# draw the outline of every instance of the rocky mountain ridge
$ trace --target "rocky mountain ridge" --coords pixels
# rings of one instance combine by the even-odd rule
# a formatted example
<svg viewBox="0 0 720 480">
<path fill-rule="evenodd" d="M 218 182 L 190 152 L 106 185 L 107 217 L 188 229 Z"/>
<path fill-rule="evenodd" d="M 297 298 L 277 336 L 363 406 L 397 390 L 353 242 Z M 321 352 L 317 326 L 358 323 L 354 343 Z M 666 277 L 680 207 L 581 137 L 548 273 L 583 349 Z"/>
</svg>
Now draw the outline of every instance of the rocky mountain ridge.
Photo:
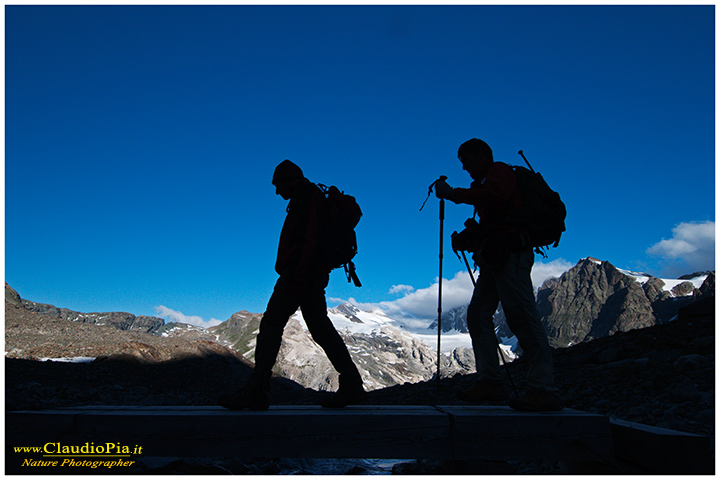
<svg viewBox="0 0 720 480">
<path fill-rule="evenodd" d="M 630 275 L 621 271 L 608 262 L 588 258 L 582 260 L 559 279 L 547 281 L 538 291 L 537 297 L 538 309 L 553 347 L 567 346 L 614 334 L 665 323 L 676 317 L 679 309 L 707 294 L 714 294 L 714 273 L 709 274 L 699 289 L 691 282 L 686 280 L 667 290 L 663 280 L 650 276 Z"/>
<path fill-rule="evenodd" d="M 618 269 L 609 262 L 589 257 L 580 261 L 560 277 L 546 280 L 537 292 L 537 307 L 552 347 L 563 347 L 630 330 L 665 323 L 676 317 L 679 309 L 705 296 L 714 295 L 715 285 L 715 272 L 699 272 L 682 277 L 669 288 L 665 280 L 646 274 L 639 274 Z M 463 306 L 444 313 L 442 319 L 443 331 L 467 332 L 467 306 Z M 494 320 L 500 337 L 512 337 L 501 308 Z M 691 280 L 705 279 L 698 288 Z M 435 320 L 429 328 L 438 328 Z"/>
<path fill-rule="evenodd" d="M 134 331 L 153 334 L 159 332 L 165 324 L 164 319 L 156 317 L 144 316 L 136 316 L 128 312 L 83 313 L 63 308 L 59 308 L 52 305 L 39 303 L 23 299 L 21 299 L 22 306 L 27 310 L 33 312 L 48 315 L 53 317 L 80 323 L 99 325 L 107 325 L 119 330 L 130 331 Z"/>
<path fill-rule="evenodd" d="M 75 361 L 122 361 L 140 363 L 152 363 L 183 360 L 187 358 L 217 355 L 235 359 L 246 364 L 251 365 L 245 358 L 230 348 L 208 339 L 183 337 L 168 338 L 136 331 L 121 330 L 113 326 L 71 321 L 48 314 L 31 311 L 6 300 L 5 313 L 5 358 L 27 359 L 36 361 L 50 359 L 57 361 L 75 359 Z"/>
</svg>

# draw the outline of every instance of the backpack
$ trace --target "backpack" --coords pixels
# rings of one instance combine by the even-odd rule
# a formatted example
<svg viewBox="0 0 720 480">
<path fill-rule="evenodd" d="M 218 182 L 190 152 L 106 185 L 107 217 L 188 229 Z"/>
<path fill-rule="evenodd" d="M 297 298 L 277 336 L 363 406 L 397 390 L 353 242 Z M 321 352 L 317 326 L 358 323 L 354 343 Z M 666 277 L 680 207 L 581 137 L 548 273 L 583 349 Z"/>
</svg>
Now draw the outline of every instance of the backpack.
<svg viewBox="0 0 720 480">
<path fill-rule="evenodd" d="M 512 166 L 516 176 L 517 185 L 521 195 L 522 203 L 520 207 L 512 210 L 508 213 L 507 222 L 526 232 L 529 238 L 530 245 L 535 248 L 535 252 L 547 257 L 544 249 L 551 245 L 556 248 L 565 229 L 565 220 L 567 213 L 565 205 L 560 198 L 559 194 L 550 188 L 540 173 L 521 166 Z"/>
<path fill-rule="evenodd" d="M 355 272 L 355 266 L 352 260 L 357 253 L 357 242 L 355 229 L 362 216 L 362 212 L 355 198 L 341 191 L 335 186 L 328 187 L 322 184 L 317 185 L 325 194 L 327 211 L 326 246 L 326 258 L 327 266 L 332 270 L 343 266 L 349 283 L 351 279 L 358 288 L 362 286 Z"/>
</svg>

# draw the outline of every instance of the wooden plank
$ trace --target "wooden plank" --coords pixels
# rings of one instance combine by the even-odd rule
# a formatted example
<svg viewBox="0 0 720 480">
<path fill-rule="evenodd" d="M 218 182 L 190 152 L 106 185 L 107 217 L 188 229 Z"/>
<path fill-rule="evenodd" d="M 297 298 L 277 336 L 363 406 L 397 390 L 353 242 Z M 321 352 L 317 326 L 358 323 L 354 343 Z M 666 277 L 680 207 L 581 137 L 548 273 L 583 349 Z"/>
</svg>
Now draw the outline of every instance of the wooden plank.
<svg viewBox="0 0 720 480">
<path fill-rule="evenodd" d="M 414 458 L 494 460 L 557 460 L 598 461 L 598 452 L 605 459 L 613 457 L 608 417 L 569 410 L 549 413 L 523 413 L 504 407 L 460 406 L 374 406 L 366 405 L 334 410 L 313 406 L 272 406 L 267 411 L 229 411 L 219 407 L 122 407 L 108 406 L 80 407 L 41 411 L 6 412 L 6 442 L 10 445 L 42 445 L 47 442 L 61 442 L 68 445 L 111 442 L 131 446 L 143 446 L 143 455 L 158 456 L 333 458 Z"/>
<path fill-rule="evenodd" d="M 617 419 L 611 419 L 611 427 L 617 459 L 636 466 L 645 473 L 680 474 L 694 474 L 715 475 L 715 464 L 714 451 L 711 438 L 703 436 L 635 423 Z"/>
<path fill-rule="evenodd" d="M 451 447 L 456 458 L 473 458 L 483 460 L 526 460 L 611 462 L 614 457 L 609 421 L 607 417 L 569 409 L 565 409 L 559 412 L 517 412 L 506 406 L 467 407 L 459 406 L 443 406 L 442 409 L 452 416 L 453 442 Z"/>
</svg>

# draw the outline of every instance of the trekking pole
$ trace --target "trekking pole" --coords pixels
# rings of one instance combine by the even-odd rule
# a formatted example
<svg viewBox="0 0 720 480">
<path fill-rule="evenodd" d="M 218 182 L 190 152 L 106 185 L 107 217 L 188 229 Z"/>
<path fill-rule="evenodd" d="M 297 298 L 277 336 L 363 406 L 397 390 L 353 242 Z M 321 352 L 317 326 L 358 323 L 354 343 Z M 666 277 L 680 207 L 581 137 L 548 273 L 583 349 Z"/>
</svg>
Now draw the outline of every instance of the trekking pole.
<svg viewBox="0 0 720 480">
<path fill-rule="evenodd" d="M 440 387 L 441 371 L 441 328 L 442 306 L 442 278 L 443 256 L 443 244 L 444 214 L 445 200 L 440 198 L 439 212 L 440 228 L 439 253 L 439 273 L 438 296 L 438 319 L 437 348 L 437 386 Z"/>
<path fill-rule="evenodd" d="M 512 387 L 516 397 L 520 397 L 518 393 L 511 375 L 504 357 L 499 341 L 497 343 L 497 349 L 501 360 L 507 374 Z M 469 263 L 465 254 L 465 251 L 461 251 L 464 262 L 466 266 L 472 282 L 474 288 L 476 284 L 476 281 Z"/>
<path fill-rule="evenodd" d="M 439 273 L 438 296 L 438 317 L 437 321 L 438 325 L 437 348 L 437 386 L 440 387 L 441 365 L 441 327 L 442 305 L 442 278 L 443 256 L 444 219 L 445 203 L 444 199 L 441 198 L 439 208 L 440 229 L 439 250 Z M 434 186 L 437 182 L 446 180 L 447 176 L 442 175 L 428 187 L 428 195 L 422 205 L 420 211 L 422 210 L 433 191 Z"/>
</svg>

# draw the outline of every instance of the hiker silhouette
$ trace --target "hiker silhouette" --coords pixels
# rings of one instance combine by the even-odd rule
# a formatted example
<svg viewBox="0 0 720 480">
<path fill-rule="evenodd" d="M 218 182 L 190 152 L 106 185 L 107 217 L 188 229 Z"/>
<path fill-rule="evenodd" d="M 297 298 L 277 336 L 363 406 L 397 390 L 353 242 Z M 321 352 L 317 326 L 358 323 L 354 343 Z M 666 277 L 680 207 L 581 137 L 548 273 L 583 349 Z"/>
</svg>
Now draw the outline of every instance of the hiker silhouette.
<svg viewBox="0 0 720 480">
<path fill-rule="evenodd" d="M 516 225 L 509 224 L 506 220 L 508 212 L 521 206 L 521 198 L 513 169 L 507 164 L 494 161 L 492 150 L 486 142 L 473 138 L 459 146 L 458 158 L 473 180 L 469 188 L 452 188 L 442 179 L 435 184 L 436 196 L 456 203 L 473 205 L 480 218 L 479 224 L 474 224 L 461 234 L 453 235 L 454 242 L 461 237 L 466 244 L 461 246 L 453 245 L 453 250 L 468 250 L 473 252 L 473 258 L 480 271 L 467 312 L 467 322 L 476 362 L 477 381 L 471 389 L 457 394 L 461 399 L 472 402 L 507 400 L 508 395 L 502 383 L 493 320 L 493 316 L 501 302 L 510 329 L 515 334 L 529 364 L 527 379 L 529 390 L 524 396 L 510 399 L 508 403 L 513 409 L 531 411 L 558 410 L 563 408 L 553 376 L 552 353 L 545 330 L 539 319 L 530 275 L 535 255 L 525 232 Z"/>
<path fill-rule="evenodd" d="M 338 408 L 363 401 L 366 396 L 360 375 L 350 356 L 345 344 L 328 317 L 325 293 L 331 268 L 326 263 L 325 244 L 327 221 L 325 196 L 318 186 L 309 181 L 298 166 L 289 160 L 284 160 L 275 169 L 272 181 L 278 195 L 289 202 L 286 216 L 280 235 L 275 269 L 279 276 L 262 318 L 256 342 L 254 370 L 245 386 L 236 393 L 223 395 L 217 399 L 222 407 L 234 410 L 246 409 L 263 410 L 269 407 L 268 391 L 271 373 L 281 345 L 283 332 L 290 316 L 300 308 L 307 326 L 314 340 L 322 347 L 333 366 L 340 374 L 338 391 L 322 403 L 323 407 Z"/>
</svg>

